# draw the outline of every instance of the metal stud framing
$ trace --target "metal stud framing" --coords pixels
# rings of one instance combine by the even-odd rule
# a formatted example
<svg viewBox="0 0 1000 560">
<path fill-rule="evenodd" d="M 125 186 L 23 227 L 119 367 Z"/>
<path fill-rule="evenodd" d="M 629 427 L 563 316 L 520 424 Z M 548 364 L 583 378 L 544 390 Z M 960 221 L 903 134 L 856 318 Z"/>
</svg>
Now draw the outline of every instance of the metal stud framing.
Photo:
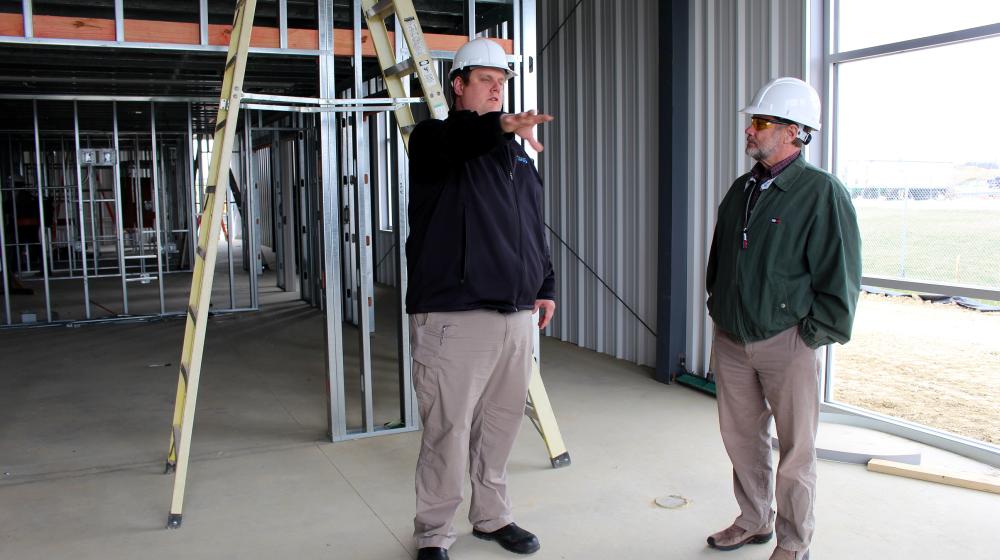
<svg viewBox="0 0 1000 560">
<path fill-rule="evenodd" d="M 7 242 L 5 233 L 6 229 L 4 221 L 5 217 L 2 192 L 0 195 L 0 267 L 3 271 L 2 278 L 4 305 L 4 322 L 8 325 L 12 324 L 11 309 L 11 298 L 9 278 L 14 272 L 8 269 L 9 263 L 7 256 Z M 10 147 L 11 140 L 8 138 L 8 153 L 10 157 L 10 163 L 13 167 L 13 153 Z M 13 173 L 11 173 L 11 190 L 14 185 L 13 177 Z"/>
<path fill-rule="evenodd" d="M 79 111 L 78 102 L 73 101 L 74 123 L 74 143 L 75 153 L 74 158 L 78 199 L 78 221 L 81 250 L 81 266 L 83 277 L 83 293 L 86 319 L 91 319 L 91 308 L 88 267 L 86 252 L 86 238 L 83 201 L 84 200 L 81 164 L 79 156 L 81 150 L 79 124 Z"/>
<path fill-rule="evenodd" d="M 45 174 L 43 172 L 42 163 L 45 157 L 41 149 L 40 142 L 38 114 L 38 104 L 36 100 L 32 103 L 34 122 L 35 164 L 36 173 L 35 178 L 38 200 L 38 221 L 41 262 L 43 274 L 46 311 L 47 322 L 52 320 L 51 297 L 49 279 L 48 244 L 45 228 L 44 191 Z"/>
<path fill-rule="evenodd" d="M 190 102 L 173 98 L 87 96 L 84 101 L 107 103 L 113 115 L 107 129 L 81 130 L 81 106 L 76 96 L 41 96 L 11 95 L 6 98 L 31 101 L 32 128 L 27 130 L 0 130 L 6 156 L 0 163 L 8 179 L 0 188 L 4 192 L 24 193 L 24 187 L 15 187 L 13 166 L 28 164 L 29 177 L 40 176 L 43 193 L 55 202 L 54 206 L 46 204 L 47 224 L 57 220 L 58 230 L 46 226 L 43 231 L 47 277 L 40 265 L 38 278 L 27 277 L 39 290 L 50 292 L 49 314 L 38 313 L 37 321 L 55 323 L 178 315 L 180 308 L 170 309 L 165 279 L 168 274 L 190 273 L 195 247 L 198 187 L 195 183 L 205 180 L 195 171 L 196 159 L 191 157 L 194 140 L 202 138 L 192 131 Z M 259 303 L 257 277 L 238 276 L 234 270 L 230 279 L 230 302 L 212 307 L 215 313 L 256 309 Z M 118 129 L 119 119 L 128 113 L 117 101 L 144 101 L 149 110 L 147 132 L 125 132 Z M 41 123 L 47 101 L 71 101 L 73 123 L 65 130 L 34 123 L 35 106 Z M 156 115 L 165 103 L 184 103 L 188 118 L 185 132 L 160 132 Z M 94 278 L 119 277 L 123 287 L 120 306 L 93 305 Z M 12 253 L 23 253 L 27 245 L 14 227 L 3 231 L 3 251 L 11 258 L 12 274 L 24 275 L 22 259 L 15 259 Z M 30 310 L 30 300 L 15 300 L 0 286 L 5 312 L 3 323 L 15 327 L 22 324 L 20 314 Z M 253 197 L 248 202 L 244 242 L 250 255 L 259 250 L 259 231 L 253 218 L 259 210 Z M 137 282 L 157 282 L 159 309 L 137 309 L 135 303 L 143 291 L 135 286 Z M 115 166 L 97 166 L 81 161 L 81 152 L 106 148 L 115 154 Z M 70 296 L 68 291 L 54 289 L 55 283 L 70 279 L 82 281 L 80 296 Z M 175 264 L 181 255 L 170 256 L 174 234 L 187 234 L 176 250 L 187 255 L 188 266 Z M 167 173 L 165 150 L 177 148 L 176 174 Z M 249 284 L 250 301 L 235 300 L 236 288 Z M 136 227 L 125 230 L 123 216 L 136 219 Z M 156 226 L 145 227 L 143 214 L 151 216 Z M 139 166 L 124 179 L 121 172 L 134 164 Z M 40 243 L 30 243 L 32 253 L 42 250 Z M 38 193 L 34 181 L 30 188 Z M 40 154 L 36 153 L 35 136 Z"/>
<path fill-rule="evenodd" d="M 334 441 L 347 437 L 344 385 L 342 322 L 342 289 L 340 279 L 340 217 L 337 181 L 337 144 L 335 114 L 322 112 L 319 116 L 320 132 L 320 155 L 322 194 L 324 276 L 326 283 L 324 294 L 324 308 L 326 312 L 326 351 L 328 383 L 329 434 Z M 324 98 L 334 98 L 336 92 L 334 80 L 335 74 L 333 40 L 333 0 L 319 0 L 320 86 L 319 95 Z"/>
<path fill-rule="evenodd" d="M 326 105 L 312 108 L 297 106 L 295 119 L 304 132 L 293 151 L 300 173 L 301 229 L 318 235 L 303 240 L 302 296 L 323 308 L 327 315 L 327 365 L 331 390 L 329 419 L 332 440 L 340 440 L 417 428 L 418 420 L 410 375 L 407 317 L 401 305 L 399 312 L 399 363 L 401 428 L 385 429 L 375 421 L 374 405 L 371 327 L 374 299 L 371 249 L 372 235 L 368 150 L 370 129 L 364 123 L 364 115 L 373 111 L 385 113 L 417 100 L 399 96 L 388 100 L 362 100 L 366 87 L 361 81 L 361 1 L 353 0 L 355 42 L 352 83 L 334 87 L 333 0 L 318 1 L 320 49 L 312 52 L 320 62 L 320 98 Z M 162 250 L 176 232 L 164 224 L 169 207 L 164 179 L 173 176 L 164 166 L 163 145 L 156 130 L 157 103 L 184 101 L 188 117 L 187 130 L 181 133 L 186 161 L 176 175 L 187 179 L 192 191 L 183 197 L 185 210 L 190 214 L 186 250 L 193 260 L 198 252 L 194 234 L 194 219 L 199 209 L 197 183 L 206 183 L 200 163 L 208 138 L 192 127 L 192 104 L 205 102 L 208 98 L 164 98 L 147 96 L 109 97 L 67 95 L 44 98 L 75 101 L 110 101 L 113 105 L 113 146 L 118 155 L 131 139 L 120 139 L 118 102 L 140 101 L 149 104 L 153 165 L 152 176 L 157 218 L 157 277 L 161 292 L 161 314 L 170 315 L 163 307 L 163 277 L 170 272 Z M 339 176 L 338 125 L 333 111 L 343 111 L 353 116 L 354 124 L 346 138 L 357 183 L 351 192 L 354 229 L 358 236 L 351 253 L 361 279 L 355 300 L 361 363 L 359 374 L 362 379 L 362 426 L 347 426 L 342 324 L 344 287 L 341 283 L 342 244 L 341 213 L 342 200 L 336 184 Z M 378 163 L 393 166 L 392 183 L 395 246 L 393 252 L 395 283 L 406 288 L 405 238 L 408 232 L 407 216 L 408 166 L 403 138 L 392 129 L 393 155 Z M 241 182 L 246 197 L 243 235 L 251 273 L 251 308 L 257 307 L 256 273 L 259 248 L 258 207 L 253 179 L 253 125 L 249 112 L 243 119 Z M 133 253 L 123 241 L 124 230 L 122 219 L 123 208 L 122 161 L 114 166 L 114 211 L 117 270 L 122 279 L 122 313 L 129 313 L 128 262 L 125 257 Z M 535 3 L 531 0 L 516 3 L 513 12 L 518 21 L 508 27 L 517 40 L 524 29 L 533 30 Z M 208 1 L 198 0 L 199 45 L 178 46 L 182 49 L 222 50 L 208 44 Z M 116 43 L 117 47 L 138 46 L 125 41 L 124 1 L 115 0 Z M 519 108 L 536 94 L 533 80 L 517 81 L 513 108 Z M 280 44 L 287 47 L 288 17 L 286 0 L 277 3 Z M 534 50 L 528 38 L 515 42 L 515 61 L 523 63 L 522 76 L 533 64 L 520 55 Z M 77 188 L 85 194 L 94 185 L 87 177 L 93 170 L 81 166 Z M 408 47 L 401 33 L 395 34 L 397 63 L 408 58 Z M 466 0 L 468 36 L 475 35 L 475 1 Z M 272 104 L 283 101 L 260 98 L 243 106 L 278 111 Z M 320 167 L 318 174 L 309 172 L 310 150 L 315 145 Z M 81 231 L 94 224 L 94 220 L 86 221 L 88 209 L 80 203 Z M 229 307 L 237 308 L 232 276 L 230 272 Z M 96 273 L 90 259 L 85 279 Z M 451 53 L 431 52 L 434 57 L 451 58 Z M 231 248 L 234 221 L 227 228 Z M 225 213 L 234 218 L 227 197 Z M 353 99 L 336 98 L 349 90 Z M 100 210 L 100 203 L 91 203 L 89 211 Z M 232 268 L 232 255 L 222 268 Z M 320 112 L 311 118 L 300 113 Z M 319 135 L 308 132 L 312 124 Z M 289 246 L 287 260 L 294 260 Z M 270 52 L 266 48 L 249 52 Z"/>
</svg>

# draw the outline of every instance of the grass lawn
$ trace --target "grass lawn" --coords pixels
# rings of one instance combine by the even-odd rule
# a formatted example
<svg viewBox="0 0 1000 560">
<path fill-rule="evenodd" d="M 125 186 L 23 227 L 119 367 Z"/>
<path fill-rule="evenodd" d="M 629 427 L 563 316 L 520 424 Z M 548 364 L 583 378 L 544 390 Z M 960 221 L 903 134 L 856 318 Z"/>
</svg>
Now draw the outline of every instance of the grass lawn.
<svg viewBox="0 0 1000 560">
<path fill-rule="evenodd" d="M 986 199 L 982 201 L 855 201 L 862 235 L 864 274 L 934 282 L 966 284 L 1000 290 L 1000 201 Z"/>
</svg>

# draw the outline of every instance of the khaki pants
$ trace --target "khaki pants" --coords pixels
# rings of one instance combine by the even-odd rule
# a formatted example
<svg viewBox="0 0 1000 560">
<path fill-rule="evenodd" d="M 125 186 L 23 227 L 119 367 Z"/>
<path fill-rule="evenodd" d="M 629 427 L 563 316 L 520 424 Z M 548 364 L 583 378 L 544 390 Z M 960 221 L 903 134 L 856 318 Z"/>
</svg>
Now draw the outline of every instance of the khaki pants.
<svg viewBox="0 0 1000 560">
<path fill-rule="evenodd" d="M 769 525 L 776 514 L 771 507 L 772 498 L 776 498 L 777 514 L 775 525 L 778 545 L 788 550 L 803 551 L 809 548 L 815 525 L 814 516 L 816 473 L 815 440 L 818 425 L 819 399 L 820 351 L 808 348 L 794 327 L 766 340 L 740 345 L 717 329 L 714 341 L 716 364 L 718 408 L 722 439 L 733 465 L 735 495 L 742 513 L 734 523 L 748 531 L 757 531 Z M 769 427 L 773 415 L 780 445 L 776 485 L 772 482 L 773 474 Z"/>
<path fill-rule="evenodd" d="M 488 310 L 412 314 L 410 324 L 413 380 L 418 399 L 423 432 L 415 479 L 416 495 L 415 540 L 418 547 L 449 547 L 457 538 L 451 523 L 463 497 L 464 475 L 467 464 L 471 480 L 472 496 L 469 520 L 479 530 L 492 532 L 512 522 L 511 503 L 507 493 L 507 462 L 523 419 L 532 359 L 532 317 L 529 311 L 506 314 Z"/>
</svg>

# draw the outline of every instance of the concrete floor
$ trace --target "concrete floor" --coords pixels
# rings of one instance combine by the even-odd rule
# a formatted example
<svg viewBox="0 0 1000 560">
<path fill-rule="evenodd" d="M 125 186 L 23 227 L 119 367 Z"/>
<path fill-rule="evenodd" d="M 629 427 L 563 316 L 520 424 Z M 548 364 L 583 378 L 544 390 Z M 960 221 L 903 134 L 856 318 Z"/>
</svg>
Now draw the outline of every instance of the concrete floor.
<svg viewBox="0 0 1000 560">
<path fill-rule="evenodd" d="M 0 559 L 313 559 L 387 560 L 412 558 L 413 473 L 420 433 L 409 433 L 334 444 L 324 441 L 326 431 L 322 315 L 276 290 L 262 295 L 263 312 L 213 318 L 209 332 L 182 529 L 165 530 L 173 478 L 163 474 L 183 327 L 182 321 L 0 331 Z M 526 420 L 509 465 L 517 522 L 539 534 L 543 548 L 534 559 L 767 559 L 769 544 L 723 553 L 705 548 L 706 535 L 727 525 L 737 513 L 730 486 L 730 467 L 718 435 L 714 400 L 690 389 L 653 382 L 650 371 L 557 341 L 543 340 L 543 375 L 574 464 L 567 469 L 551 470 L 542 442 Z M 867 472 L 862 466 L 820 462 L 814 559 L 993 559 L 1000 549 L 1000 496 Z M 495 544 L 474 539 L 463 508 L 455 524 L 460 535 L 451 557 L 468 560 L 512 558 Z M 924 450 L 926 459 L 987 472 L 986 467 L 884 436 L 885 442 Z M 821 437 L 841 443 L 883 438 L 824 425 Z M 659 508 L 652 501 L 663 494 L 681 494 L 693 502 L 678 511 Z"/>
</svg>

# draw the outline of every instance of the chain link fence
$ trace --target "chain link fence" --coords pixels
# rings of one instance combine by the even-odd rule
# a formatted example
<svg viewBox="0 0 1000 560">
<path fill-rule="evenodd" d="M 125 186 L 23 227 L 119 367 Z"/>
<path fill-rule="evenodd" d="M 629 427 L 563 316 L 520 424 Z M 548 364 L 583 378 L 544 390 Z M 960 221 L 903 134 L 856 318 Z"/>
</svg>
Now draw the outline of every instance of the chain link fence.
<svg viewBox="0 0 1000 560">
<path fill-rule="evenodd" d="M 958 284 L 1000 290 L 1000 176 L 968 187 L 949 187 L 918 185 L 850 187 L 859 219 L 863 246 L 863 269 L 865 275 L 947 284 Z"/>
</svg>

